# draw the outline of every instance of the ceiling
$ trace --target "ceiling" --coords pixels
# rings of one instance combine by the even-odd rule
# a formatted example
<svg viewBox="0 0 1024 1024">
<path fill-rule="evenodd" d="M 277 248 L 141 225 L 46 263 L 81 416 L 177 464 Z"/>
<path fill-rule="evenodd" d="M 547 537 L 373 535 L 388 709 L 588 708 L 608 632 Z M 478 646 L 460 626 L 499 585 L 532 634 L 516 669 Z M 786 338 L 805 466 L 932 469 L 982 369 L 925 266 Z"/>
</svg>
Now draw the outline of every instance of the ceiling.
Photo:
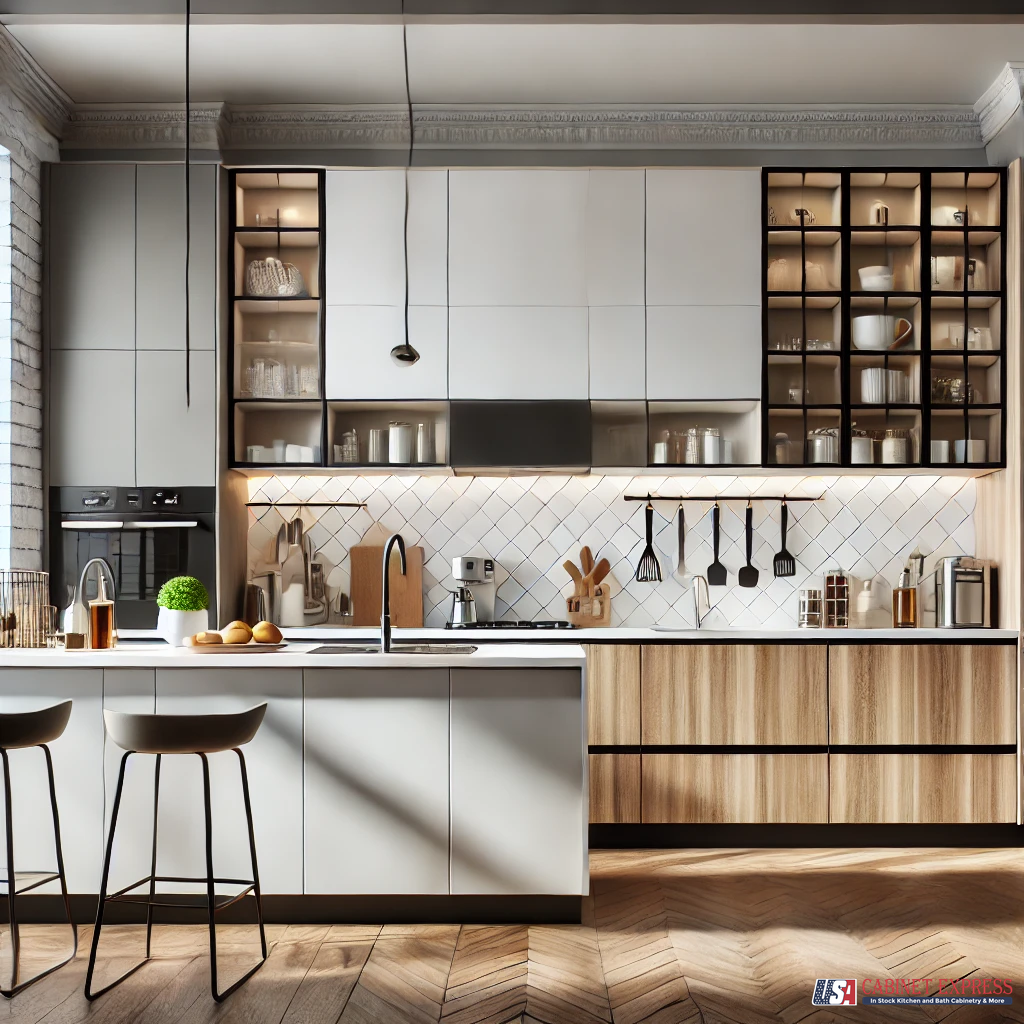
<svg viewBox="0 0 1024 1024">
<path fill-rule="evenodd" d="M 609 24 L 551 23 L 414 24 L 407 28 L 412 92 L 415 103 L 454 104 L 615 104 L 972 105 L 1008 62 L 1024 60 L 1024 24 Z M 371 104 L 404 102 L 401 28 L 396 24 L 353 23 L 193 25 L 191 41 L 193 102 Z M 184 95 L 184 27 L 165 23 L 67 23 L 13 19 L 8 29 L 76 103 L 180 102 Z"/>
</svg>

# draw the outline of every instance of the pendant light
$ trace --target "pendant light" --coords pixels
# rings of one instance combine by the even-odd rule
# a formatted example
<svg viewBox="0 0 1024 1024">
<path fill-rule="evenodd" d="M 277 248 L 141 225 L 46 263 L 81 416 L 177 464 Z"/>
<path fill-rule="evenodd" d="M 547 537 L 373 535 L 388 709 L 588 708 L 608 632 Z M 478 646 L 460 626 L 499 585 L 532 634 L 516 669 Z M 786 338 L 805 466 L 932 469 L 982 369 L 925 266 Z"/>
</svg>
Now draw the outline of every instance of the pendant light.
<svg viewBox="0 0 1024 1024">
<path fill-rule="evenodd" d="M 411 366 L 420 359 L 420 354 L 410 343 L 409 320 L 410 303 L 409 298 L 409 274 L 408 229 L 410 198 L 409 191 L 409 170 L 412 164 L 414 143 L 414 128 L 410 81 L 404 4 L 403 0 L 402 7 L 402 35 L 404 74 L 409 134 L 409 145 L 404 177 L 403 251 L 405 279 L 404 318 L 404 343 L 395 346 L 390 353 L 393 362 L 399 366 Z"/>
</svg>

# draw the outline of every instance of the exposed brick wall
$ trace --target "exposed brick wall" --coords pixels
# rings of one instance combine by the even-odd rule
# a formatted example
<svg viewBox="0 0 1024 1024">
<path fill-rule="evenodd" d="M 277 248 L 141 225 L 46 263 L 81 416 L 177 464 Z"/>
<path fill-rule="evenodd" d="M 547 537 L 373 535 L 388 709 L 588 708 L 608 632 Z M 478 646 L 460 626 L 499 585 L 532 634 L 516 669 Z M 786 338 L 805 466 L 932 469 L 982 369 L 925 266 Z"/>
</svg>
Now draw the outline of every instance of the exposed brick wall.
<svg viewBox="0 0 1024 1024">
<path fill-rule="evenodd" d="M 0 567 L 41 569 L 44 534 L 43 446 L 42 263 L 41 164 L 59 159 L 57 142 L 14 95 L 0 91 L 0 259 Z"/>
</svg>

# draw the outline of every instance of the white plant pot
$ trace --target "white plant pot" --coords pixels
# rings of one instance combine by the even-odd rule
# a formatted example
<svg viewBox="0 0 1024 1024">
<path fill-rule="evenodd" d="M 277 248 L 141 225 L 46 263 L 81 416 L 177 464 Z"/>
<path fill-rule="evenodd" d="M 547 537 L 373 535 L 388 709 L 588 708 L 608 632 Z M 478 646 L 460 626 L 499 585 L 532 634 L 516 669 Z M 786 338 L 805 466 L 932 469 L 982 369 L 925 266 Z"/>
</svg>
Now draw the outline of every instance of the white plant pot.
<svg viewBox="0 0 1024 1024">
<path fill-rule="evenodd" d="M 158 612 L 157 633 L 170 645 L 176 647 L 183 647 L 185 638 L 209 628 L 209 617 L 208 610 L 192 611 L 181 611 L 160 607 Z"/>
</svg>

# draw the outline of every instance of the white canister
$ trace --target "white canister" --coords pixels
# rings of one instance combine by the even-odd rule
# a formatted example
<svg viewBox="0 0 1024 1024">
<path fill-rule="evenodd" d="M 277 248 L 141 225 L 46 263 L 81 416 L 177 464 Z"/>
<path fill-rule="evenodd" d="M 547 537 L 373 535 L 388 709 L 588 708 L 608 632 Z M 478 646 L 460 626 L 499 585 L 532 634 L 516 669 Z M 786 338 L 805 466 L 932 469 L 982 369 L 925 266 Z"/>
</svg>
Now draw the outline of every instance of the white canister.
<svg viewBox="0 0 1024 1024">
<path fill-rule="evenodd" d="M 721 460 L 721 441 L 718 428 L 709 427 L 705 429 L 703 439 L 703 460 L 705 465 L 713 465 L 720 464 Z"/>
<path fill-rule="evenodd" d="M 851 438 L 851 464 L 856 465 L 862 465 L 873 464 L 874 460 L 874 442 L 872 437 L 865 435 L 854 434 Z"/>
<path fill-rule="evenodd" d="M 424 422 L 417 425 L 416 440 L 416 462 L 420 464 L 435 463 L 434 424 Z"/>
<path fill-rule="evenodd" d="M 389 424 L 388 441 L 389 462 L 393 464 L 408 464 L 412 462 L 412 426 L 409 422 L 393 421 Z"/>
<path fill-rule="evenodd" d="M 653 450 L 653 464 L 667 464 L 668 460 L 668 443 L 664 441 L 660 441 L 654 443 Z"/>
<path fill-rule="evenodd" d="M 934 464 L 947 464 L 950 460 L 950 440 L 933 440 L 930 442 L 931 462 Z"/>
</svg>

